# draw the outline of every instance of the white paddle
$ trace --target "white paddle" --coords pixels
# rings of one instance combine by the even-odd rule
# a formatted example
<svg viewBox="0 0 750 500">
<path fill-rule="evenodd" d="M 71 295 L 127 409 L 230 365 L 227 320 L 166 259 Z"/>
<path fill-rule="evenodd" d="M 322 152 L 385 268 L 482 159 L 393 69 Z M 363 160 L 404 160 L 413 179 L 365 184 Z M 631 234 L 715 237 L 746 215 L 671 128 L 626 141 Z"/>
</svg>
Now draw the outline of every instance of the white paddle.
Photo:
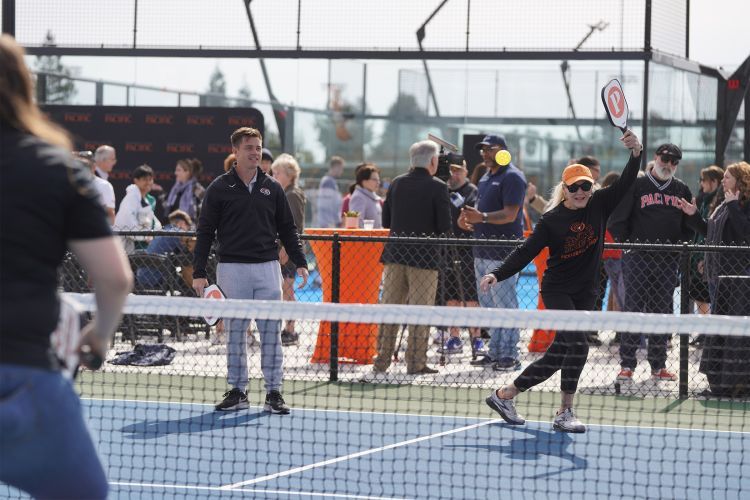
<svg viewBox="0 0 750 500">
<path fill-rule="evenodd" d="M 601 97 L 609 120 L 612 125 L 619 128 L 624 134 L 627 129 L 627 123 L 629 108 L 621 85 L 618 79 L 613 79 L 602 88 L 601 93 Z"/>
</svg>

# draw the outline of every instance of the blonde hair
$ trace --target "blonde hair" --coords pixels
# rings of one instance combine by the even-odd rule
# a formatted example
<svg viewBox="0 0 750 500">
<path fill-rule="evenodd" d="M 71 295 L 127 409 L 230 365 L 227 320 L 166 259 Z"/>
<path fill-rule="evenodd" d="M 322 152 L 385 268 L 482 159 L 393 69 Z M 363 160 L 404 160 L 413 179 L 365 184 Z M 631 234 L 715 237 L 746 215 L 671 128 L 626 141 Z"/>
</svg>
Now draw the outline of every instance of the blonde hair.
<svg viewBox="0 0 750 500">
<path fill-rule="evenodd" d="M 20 131 L 31 134 L 51 144 L 71 150 L 72 146 L 70 138 L 66 131 L 46 118 L 34 101 L 32 79 L 24 61 L 24 50 L 10 35 L 4 34 L 0 36 L 0 122 Z"/>
<path fill-rule="evenodd" d="M 301 168 L 296 160 L 291 154 L 283 153 L 275 159 L 271 166 L 271 171 L 276 171 L 279 169 L 283 169 L 286 174 L 290 177 L 291 181 L 290 180 L 291 185 L 296 185 L 301 172 Z"/>
</svg>

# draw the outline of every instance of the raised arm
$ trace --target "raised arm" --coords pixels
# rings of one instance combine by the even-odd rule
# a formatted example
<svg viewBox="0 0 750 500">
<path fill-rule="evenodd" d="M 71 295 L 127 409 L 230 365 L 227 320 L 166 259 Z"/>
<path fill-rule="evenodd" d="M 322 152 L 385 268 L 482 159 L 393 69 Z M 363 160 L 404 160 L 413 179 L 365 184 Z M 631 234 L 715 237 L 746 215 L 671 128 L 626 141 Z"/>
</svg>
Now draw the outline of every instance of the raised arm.
<svg viewBox="0 0 750 500">
<path fill-rule="evenodd" d="M 611 214 L 633 185 L 637 177 L 638 172 L 640 168 L 642 147 L 637 136 L 631 130 L 627 130 L 620 140 L 626 148 L 630 150 L 631 154 L 619 178 L 609 186 L 598 191 L 594 194 L 604 199 L 604 208 L 607 215 Z"/>
</svg>

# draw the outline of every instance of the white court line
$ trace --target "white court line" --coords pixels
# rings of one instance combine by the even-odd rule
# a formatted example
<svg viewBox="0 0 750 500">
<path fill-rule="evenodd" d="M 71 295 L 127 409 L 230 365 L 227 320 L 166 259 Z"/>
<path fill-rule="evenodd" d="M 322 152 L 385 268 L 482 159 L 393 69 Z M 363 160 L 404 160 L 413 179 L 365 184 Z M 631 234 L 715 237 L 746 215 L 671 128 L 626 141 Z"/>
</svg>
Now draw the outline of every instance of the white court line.
<svg viewBox="0 0 750 500">
<path fill-rule="evenodd" d="M 362 451 L 339 457 L 318 462 L 276 473 L 229 485 L 222 486 L 221 489 L 225 490 L 229 490 L 247 485 L 255 484 L 313 469 L 356 458 L 424 441 L 473 429 L 494 423 L 499 421 L 499 419 L 495 419 L 463 427 L 429 435 L 376 448 Z"/>
<path fill-rule="evenodd" d="M 499 421 L 496 418 L 447 415 L 416 414 L 412 413 L 384 412 L 356 410 L 345 410 L 325 409 L 291 407 L 293 411 L 335 413 L 397 416 L 444 419 L 484 420 Z M 632 425 L 610 424 L 598 424 L 586 423 L 586 427 L 595 427 L 625 429 L 671 430 L 676 431 L 701 432 L 725 433 L 734 434 L 750 434 L 750 431 L 727 430 L 683 427 L 650 426 Z M 82 398 L 81 399 L 87 401 L 105 401 L 139 403 L 148 403 L 162 405 L 178 405 L 215 406 L 214 404 L 208 403 L 164 401 L 106 398 Z M 526 419 L 528 423 L 551 424 L 551 420 L 536 420 Z M 255 406 L 251 405 L 250 408 L 259 409 L 263 407 Z M 230 414 L 233 412 L 226 412 Z"/>
<path fill-rule="evenodd" d="M 309 492 L 285 490 L 239 488 L 230 490 L 233 492 L 262 493 L 295 496 L 308 496 L 334 498 L 347 498 L 367 500 L 404 500 L 397 497 L 381 497 L 331 493 Z M 136 482 L 115 482 L 108 483 L 111 485 L 151 488 L 172 489 L 179 489 L 209 491 L 227 491 L 224 487 L 210 486 L 179 485 L 173 484 L 144 483 Z"/>
</svg>

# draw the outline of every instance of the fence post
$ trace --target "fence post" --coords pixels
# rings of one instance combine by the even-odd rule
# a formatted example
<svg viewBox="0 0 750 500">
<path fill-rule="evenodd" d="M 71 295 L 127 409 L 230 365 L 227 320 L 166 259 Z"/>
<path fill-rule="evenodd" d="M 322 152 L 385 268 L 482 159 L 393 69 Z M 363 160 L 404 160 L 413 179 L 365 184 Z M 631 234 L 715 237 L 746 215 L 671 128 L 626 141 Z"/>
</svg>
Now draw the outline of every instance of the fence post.
<svg viewBox="0 0 750 500">
<path fill-rule="evenodd" d="M 340 245 L 341 245 L 339 233 L 333 233 L 332 245 L 331 296 L 331 302 L 336 303 L 340 302 L 340 284 L 341 268 Z M 333 382 L 338 381 L 338 346 L 339 324 L 338 320 L 331 322 L 330 347 L 330 371 L 329 380 Z"/>
<path fill-rule="evenodd" d="M 690 251 L 687 242 L 683 242 L 683 247 L 681 251 L 680 268 L 680 315 L 690 314 L 690 299 L 689 295 L 690 287 Z M 688 397 L 689 359 L 689 334 L 685 333 L 679 335 L 679 398 L 683 399 Z"/>
</svg>

